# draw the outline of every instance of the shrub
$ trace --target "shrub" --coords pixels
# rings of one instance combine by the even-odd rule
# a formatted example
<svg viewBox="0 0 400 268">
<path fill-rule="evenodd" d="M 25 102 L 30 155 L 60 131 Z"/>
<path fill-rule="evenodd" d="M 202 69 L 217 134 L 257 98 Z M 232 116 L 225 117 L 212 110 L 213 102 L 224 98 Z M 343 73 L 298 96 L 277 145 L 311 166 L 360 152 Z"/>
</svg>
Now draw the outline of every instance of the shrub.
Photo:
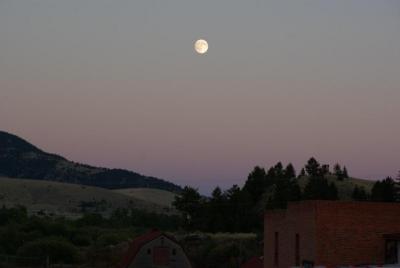
<svg viewBox="0 0 400 268">
<path fill-rule="evenodd" d="M 48 257 L 51 263 L 64 263 L 69 264 L 78 262 L 79 253 L 77 248 L 67 241 L 54 238 L 49 239 L 39 240 L 29 242 L 19 248 L 17 252 L 17 256 L 21 264 L 33 264 L 31 263 L 39 264 L 44 263 Z"/>
</svg>

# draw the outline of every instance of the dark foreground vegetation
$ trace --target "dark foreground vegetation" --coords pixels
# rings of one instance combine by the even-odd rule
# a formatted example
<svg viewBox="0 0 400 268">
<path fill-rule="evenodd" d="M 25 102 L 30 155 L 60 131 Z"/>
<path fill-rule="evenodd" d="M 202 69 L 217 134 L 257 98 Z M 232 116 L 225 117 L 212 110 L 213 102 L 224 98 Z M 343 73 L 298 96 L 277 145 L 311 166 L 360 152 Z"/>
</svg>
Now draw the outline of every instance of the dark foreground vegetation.
<svg viewBox="0 0 400 268">
<path fill-rule="evenodd" d="M 254 234 L 217 234 L 189 233 L 179 228 L 182 224 L 180 217 L 156 214 L 135 210 L 120 209 L 115 211 L 108 219 L 99 214 L 86 214 L 80 218 L 74 220 L 58 217 L 52 217 L 44 215 L 29 215 L 24 207 L 7 208 L 3 207 L 0 211 L 0 268 L 19 267 L 92 267 L 100 268 L 114 267 L 119 263 L 131 240 L 137 236 L 146 232 L 152 227 L 171 233 L 180 241 L 185 248 L 189 257 L 196 267 L 212 268 L 229 267 L 236 267 L 243 261 L 252 256 L 261 254 L 262 246 L 260 242 L 263 238 Z"/>
<path fill-rule="evenodd" d="M 179 224 L 179 218 L 175 216 L 160 215 L 136 210 L 116 210 L 109 218 L 105 218 L 99 214 L 87 214 L 76 220 L 39 215 L 29 216 L 25 208 L 21 207 L 9 208 L 2 207 L 0 211 L 0 263 L 1 267 L 26 266 L 34 266 L 43 267 L 46 263 L 55 264 L 59 263 L 66 264 L 86 264 L 90 267 L 111 267 L 120 261 L 122 252 L 126 247 L 128 241 L 147 230 L 149 226 L 155 227 L 165 230 L 174 230 Z"/>
</svg>

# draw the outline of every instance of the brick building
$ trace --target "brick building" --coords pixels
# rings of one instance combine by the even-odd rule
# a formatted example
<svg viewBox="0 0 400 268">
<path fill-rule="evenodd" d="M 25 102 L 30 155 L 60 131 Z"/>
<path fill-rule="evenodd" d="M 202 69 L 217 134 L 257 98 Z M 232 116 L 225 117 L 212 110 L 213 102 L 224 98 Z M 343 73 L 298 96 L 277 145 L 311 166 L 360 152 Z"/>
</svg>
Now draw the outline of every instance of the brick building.
<svg viewBox="0 0 400 268">
<path fill-rule="evenodd" d="M 332 267 L 369 264 L 398 264 L 400 259 L 400 204 L 392 203 L 357 202 L 343 201 L 303 201 L 301 202 L 289 203 L 287 210 L 273 210 L 265 212 L 264 221 L 264 268 L 274 268 L 279 267 L 284 268 L 305 265 Z"/>
</svg>

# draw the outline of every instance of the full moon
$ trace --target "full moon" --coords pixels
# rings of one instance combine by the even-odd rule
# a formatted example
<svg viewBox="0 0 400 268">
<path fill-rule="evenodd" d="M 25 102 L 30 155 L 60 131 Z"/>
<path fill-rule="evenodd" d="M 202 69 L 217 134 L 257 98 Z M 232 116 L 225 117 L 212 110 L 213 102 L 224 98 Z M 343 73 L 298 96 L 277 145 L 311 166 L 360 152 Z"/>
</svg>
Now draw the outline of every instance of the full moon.
<svg viewBox="0 0 400 268">
<path fill-rule="evenodd" d="M 208 50 L 208 45 L 207 41 L 203 39 L 200 39 L 195 42 L 194 47 L 195 51 L 200 54 L 205 54 Z"/>
</svg>

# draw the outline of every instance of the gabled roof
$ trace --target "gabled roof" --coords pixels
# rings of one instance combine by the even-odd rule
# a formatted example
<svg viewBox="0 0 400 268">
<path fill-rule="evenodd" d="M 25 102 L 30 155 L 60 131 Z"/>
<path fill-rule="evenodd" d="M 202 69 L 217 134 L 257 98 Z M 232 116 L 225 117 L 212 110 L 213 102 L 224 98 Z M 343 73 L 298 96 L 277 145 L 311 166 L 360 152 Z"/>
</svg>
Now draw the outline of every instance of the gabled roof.
<svg viewBox="0 0 400 268">
<path fill-rule="evenodd" d="M 166 235 L 158 230 L 153 230 L 136 238 L 131 242 L 128 250 L 122 261 L 118 267 L 119 268 L 128 268 L 128 267 L 132 262 L 142 247 L 146 244 L 161 236 L 164 236 L 169 239 L 175 242 L 176 243 L 178 243 L 174 238 Z"/>
</svg>

